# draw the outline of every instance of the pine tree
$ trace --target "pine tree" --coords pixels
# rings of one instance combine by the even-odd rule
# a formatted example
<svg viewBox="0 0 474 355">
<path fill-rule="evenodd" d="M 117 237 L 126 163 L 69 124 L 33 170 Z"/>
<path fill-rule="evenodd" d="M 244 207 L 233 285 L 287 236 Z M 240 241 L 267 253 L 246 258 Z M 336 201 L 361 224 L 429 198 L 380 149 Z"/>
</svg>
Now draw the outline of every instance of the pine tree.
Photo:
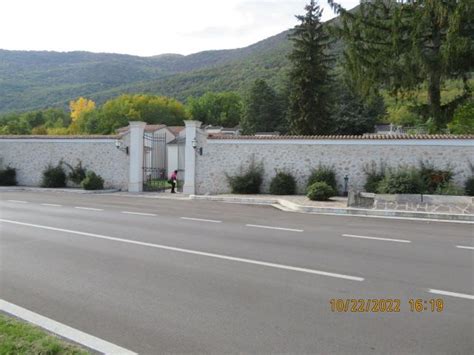
<svg viewBox="0 0 474 355">
<path fill-rule="evenodd" d="M 281 129 L 281 127 L 283 116 L 283 106 L 281 100 L 276 92 L 262 79 L 257 79 L 252 86 L 248 95 L 245 101 L 244 115 L 241 123 L 243 132 L 245 134 L 253 134 L 257 132 L 270 132 Z"/>
<path fill-rule="evenodd" d="M 345 42 L 345 66 L 362 92 L 367 92 L 375 87 L 387 88 L 393 95 L 401 94 L 408 95 L 420 88 L 426 87 L 428 104 L 420 107 L 425 117 L 432 117 L 438 130 L 445 128 L 456 106 L 471 97 L 471 89 L 469 85 L 469 77 L 474 65 L 474 2 L 470 0 L 380 0 L 363 1 L 355 13 L 344 9 L 334 0 L 328 1 L 342 18 L 341 25 L 336 31 Z M 449 78 L 461 78 L 464 84 L 463 95 L 443 104 L 441 98 L 442 83 Z"/>
<path fill-rule="evenodd" d="M 290 86 L 289 124 L 291 133 L 302 135 L 327 134 L 331 132 L 331 85 L 330 64 L 333 59 L 328 53 L 330 41 L 329 36 L 321 21 L 322 9 L 312 0 L 305 8 L 307 14 L 296 16 L 300 23 L 293 30 L 289 37 L 293 44 L 293 50 L 289 57 L 292 65 L 289 76 Z"/>
</svg>

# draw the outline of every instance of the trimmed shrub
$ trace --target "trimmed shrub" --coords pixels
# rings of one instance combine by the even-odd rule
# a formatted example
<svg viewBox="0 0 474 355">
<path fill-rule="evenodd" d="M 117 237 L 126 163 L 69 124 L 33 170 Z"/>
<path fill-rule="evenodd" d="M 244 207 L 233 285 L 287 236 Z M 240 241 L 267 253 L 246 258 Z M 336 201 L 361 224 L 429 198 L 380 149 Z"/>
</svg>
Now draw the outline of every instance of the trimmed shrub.
<svg viewBox="0 0 474 355">
<path fill-rule="evenodd" d="M 0 186 L 13 186 L 17 185 L 16 176 L 16 169 L 15 169 L 11 167 L 7 167 L 4 169 L 0 169 Z"/>
<path fill-rule="evenodd" d="M 314 183 L 308 187 L 307 192 L 307 196 L 310 200 L 321 201 L 325 201 L 329 200 L 329 198 L 335 195 L 336 191 L 330 186 L 325 182 L 321 181 Z"/>
<path fill-rule="evenodd" d="M 376 193 L 378 188 L 379 183 L 383 180 L 386 174 L 385 164 L 382 164 L 379 170 L 374 162 L 370 165 L 366 165 L 362 168 L 366 176 L 366 182 L 364 186 L 365 192 Z"/>
<path fill-rule="evenodd" d="M 474 196 L 474 176 L 472 176 L 468 178 L 465 183 L 465 194 L 468 196 Z"/>
<path fill-rule="evenodd" d="M 424 183 L 420 173 L 417 169 L 413 168 L 400 168 L 397 170 L 390 170 L 386 175 L 380 182 L 378 186 L 377 192 L 384 194 L 415 194 L 424 193 Z"/>
<path fill-rule="evenodd" d="M 79 160 L 77 164 L 73 167 L 72 165 L 65 163 L 65 164 L 70 170 L 69 174 L 68 175 L 68 179 L 72 181 L 75 185 L 80 185 L 82 181 L 86 178 L 86 174 L 87 170 L 82 166 L 82 161 Z"/>
<path fill-rule="evenodd" d="M 333 189 L 337 194 L 337 189 L 336 174 L 333 167 L 322 165 L 321 165 L 316 169 L 312 170 L 310 177 L 309 177 L 307 185 L 308 187 L 312 185 L 316 182 L 324 182 L 328 185 L 333 188 Z"/>
<path fill-rule="evenodd" d="M 59 187 L 66 187 L 66 173 L 62 165 L 62 161 L 56 166 L 49 165 L 43 172 L 43 174 L 41 186 L 44 187 L 54 188 Z"/>
<path fill-rule="evenodd" d="M 85 178 L 81 183 L 82 188 L 86 190 L 99 190 L 103 189 L 104 185 L 104 181 L 103 178 L 92 171 L 88 171 Z"/>
<path fill-rule="evenodd" d="M 296 182 L 294 178 L 291 174 L 283 172 L 278 172 L 271 182 L 270 187 L 270 193 L 276 195 L 291 195 L 295 194 L 296 188 Z"/>
<path fill-rule="evenodd" d="M 446 184 L 438 187 L 434 193 L 434 194 L 439 195 L 451 195 L 460 196 L 464 195 L 464 189 L 460 187 L 457 186 L 451 182 L 450 182 Z"/>
<path fill-rule="evenodd" d="M 252 160 L 248 168 L 244 169 L 243 167 L 240 168 L 241 172 L 234 176 L 230 176 L 226 174 L 227 179 L 233 193 L 238 194 L 256 194 L 260 193 L 260 187 L 262 183 L 263 179 L 263 163 L 256 164 L 254 160 Z"/>
<path fill-rule="evenodd" d="M 420 162 L 420 167 L 419 171 L 421 178 L 423 182 L 423 193 L 432 194 L 441 189 L 449 185 L 454 175 L 453 171 L 449 167 L 445 170 L 440 169 L 436 169 L 432 164 L 428 163 Z"/>
</svg>

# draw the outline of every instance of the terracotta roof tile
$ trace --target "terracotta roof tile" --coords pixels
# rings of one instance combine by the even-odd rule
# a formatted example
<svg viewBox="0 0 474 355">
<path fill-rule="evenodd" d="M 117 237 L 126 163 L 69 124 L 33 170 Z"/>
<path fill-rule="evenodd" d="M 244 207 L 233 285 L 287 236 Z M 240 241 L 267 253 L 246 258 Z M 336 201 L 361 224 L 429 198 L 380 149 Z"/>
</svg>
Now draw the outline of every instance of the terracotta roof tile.
<svg viewBox="0 0 474 355">
<path fill-rule="evenodd" d="M 186 128 L 183 126 L 167 126 L 166 128 L 172 133 L 176 136 L 179 135 L 180 132 Z"/>
<path fill-rule="evenodd" d="M 0 135 L 0 139 L 72 139 L 113 139 L 117 139 L 121 137 L 120 135 Z"/>
<path fill-rule="evenodd" d="M 359 140 L 398 140 L 417 139 L 421 140 L 440 139 L 474 139 L 474 135 L 453 135 L 449 134 L 443 135 L 428 135 L 424 134 L 420 135 L 408 135 L 404 134 L 388 135 L 381 134 L 367 135 L 324 135 L 316 136 L 292 135 L 283 136 L 285 135 L 275 136 L 246 136 L 242 135 L 238 136 L 234 136 L 215 134 L 208 135 L 208 139 L 229 140 L 346 140 L 350 139 Z"/>
</svg>

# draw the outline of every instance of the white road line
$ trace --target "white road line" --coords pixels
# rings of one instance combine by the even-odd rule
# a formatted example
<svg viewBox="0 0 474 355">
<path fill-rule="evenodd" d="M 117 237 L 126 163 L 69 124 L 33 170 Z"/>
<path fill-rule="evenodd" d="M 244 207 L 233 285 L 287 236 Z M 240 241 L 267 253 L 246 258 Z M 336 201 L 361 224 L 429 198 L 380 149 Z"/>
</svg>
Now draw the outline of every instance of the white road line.
<svg viewBox="0 0 474 355">
<path fill-rule="evenodd" d="M 180 217 L 181 219 L 186 220 L 199 221 L 204 222 L 217 223 L 221 223 L 223 222 L 218 220 L 202 219 L 198 218 L 184 217 Z"/>
<path fill-rule="evenodd" d="M 74 207 L 74 208 L 82 210 L 97 211 L 103 211 L 103 209 L 94 208 L 86 207 Z"/>
<path fill-rule="evenodd" d="M 0 310 L 47 330 L 60 336 L 71 340 L 86 347 L 93 349 L 101 353 L 108 354 L 122 354 L 127 355 L 136 354 L 136 353 L 91 335 L 48 318 L 16 305 L 0 299 Z"/>
<path fill-rule="evenodd" d="M 43 203 L 40 205 L 44 206 L 59 207 L 63 206 L 62 205 L 56 204 Z"/>
<path fill-rule="evenodd" d="M 135 215 L 146 216 L 157 216 L 157 214 L 149 213 L 135 212 L 125 211 L 120 212 L 123 214 Z"/>
<path fill-rule="evenodd" d="M 138 241 L 113 237 L 102 235 L 52 227 L 41 225 L 33 224 L 10 220 L 0 219 L 0 223 L 7 223 L 17 225 L 27 226 L 42 229 L 56 231 L 78 235 L 130 244 L 143 246 L 178 252 L 209 257 L 213 258 L 233 261 L 275 268 L 325 276 L 350 280 L 353 281 L 363 281 L 365 278 L 335 273 L 316 270 L 273 263 L 260 261 L 249 259 L 217 254 L 181 248 Z"/>
<path fill-rule="evenodd" d="M 6 200 L 9 202 L 17 203 L 21 203 L 25 204 L 29 202 L 25 201 L 17 200 Z"/>
<path fill-rule="evenodd" d="M 280 230 L 285 231 L 300 232 L 304 232 L 304 230 L 299 229 L 295 229 L 278 227 L 266 226 L 262 225 L 246 224 L 247 227 L 261 228 L 266 229 Z"/>
<path fill-rule="evenodd" d="M 472 295 L 460 293 L 453 292 L 440 290 L 432 289 L 428 289 L 428 292 L 435 294 L 446 295 L 444 296 L 449 296 L 474 300 L 474 295 Z"/>
<path fill-rule="evenodd" d="M 387 241 L 392 242 L 407 243 L 411 243 L 411 241 L 410 240 L 398 239 L 385 238 L 375 237 L 364 236 L 347 234 L 342 234 L 343 237 L 352 238 L 366 239 L 373 240 Z"/>
<path fill-rule="evenodd" d="M 468 246 L 462 246 L 458 245 L 455 247 L 459 248 L 464 249 L 474 250 L 474 247 Z"/>
</svg>

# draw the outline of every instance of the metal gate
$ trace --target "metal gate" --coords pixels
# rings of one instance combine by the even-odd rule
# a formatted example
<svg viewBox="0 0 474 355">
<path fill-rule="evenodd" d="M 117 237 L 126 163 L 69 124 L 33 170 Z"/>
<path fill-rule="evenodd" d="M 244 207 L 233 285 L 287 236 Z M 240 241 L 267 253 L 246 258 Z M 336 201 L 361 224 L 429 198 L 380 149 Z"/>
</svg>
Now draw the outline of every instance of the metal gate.
<svg viewBox="0 0 474 355">
<path fill-rule="evenodd" d="M 183 192 L 184 181 L 185 171 L 185 145 L 186 141 L 185 137 L 178 137 L 177 139 L 178 153 L 178 162 L 177 187 L 177 191 L 179 192 Z"/>
<path fill-rule="evenodd" d="M 144 132 L 143 151 L 143 191 L 164 191 L 168 185 L 167 180 L 168 180 L 166 168 L 167 166 L 167 158 L 166 133 L 154 133 Z"/>
</svg>

